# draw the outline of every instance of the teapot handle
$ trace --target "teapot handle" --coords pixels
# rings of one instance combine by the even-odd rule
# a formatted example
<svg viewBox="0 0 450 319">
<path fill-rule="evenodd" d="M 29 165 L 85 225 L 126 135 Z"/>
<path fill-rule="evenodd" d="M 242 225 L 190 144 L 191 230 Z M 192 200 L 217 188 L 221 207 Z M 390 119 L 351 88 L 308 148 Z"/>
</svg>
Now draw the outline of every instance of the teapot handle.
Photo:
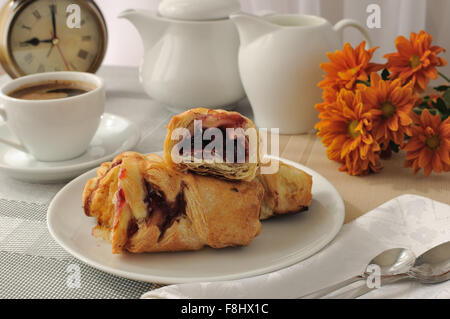
<svg viewBox="0 0 450 319">
<path fill-rule="evenodd" d="M 369 34 L 367 30 L 357 21 L 352 19 L 343 19 L 334 25 L 333 29 L 340 34 L 341 43 L 342 43 L 343 35 L 343 30 L 348 27 L 353 27 L 360 31 L 366 41 L 366 49 L 370 48 L 372 45 L 371 39 Z"/>
</svg>

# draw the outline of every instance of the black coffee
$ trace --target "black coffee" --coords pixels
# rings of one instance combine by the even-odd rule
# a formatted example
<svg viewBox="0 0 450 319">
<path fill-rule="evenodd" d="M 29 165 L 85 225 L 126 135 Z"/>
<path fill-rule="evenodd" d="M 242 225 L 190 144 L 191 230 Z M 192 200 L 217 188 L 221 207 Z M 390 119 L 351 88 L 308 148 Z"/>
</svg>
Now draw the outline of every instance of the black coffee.
<svg viewBox="0 0 450 319">
<path fill-rule="evenodd" d="M 60 99 L 80 95 L 86 93 L 95 89 L 97 87 L 93 84 L 89 83 L 80 81 L 60 80 L 54 80 L 50 81 L 42 82 L 26 85 L 21 87 L 7 94 L 11 97 L 19 99 L 32 100 L 43 100 Z"/>
</svg>

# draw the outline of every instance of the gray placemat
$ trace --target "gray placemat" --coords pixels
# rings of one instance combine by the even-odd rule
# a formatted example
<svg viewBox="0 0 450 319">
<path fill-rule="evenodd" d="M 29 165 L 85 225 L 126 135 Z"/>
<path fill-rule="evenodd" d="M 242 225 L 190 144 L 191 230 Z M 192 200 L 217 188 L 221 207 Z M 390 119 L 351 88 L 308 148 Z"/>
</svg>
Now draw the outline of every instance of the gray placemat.
<svg viewBox="0 0 450 319">
<path fill-rule="evenodd" d="M 0 298 L 138 298 L 144 293 L 154 288 L 154 284 L 135 281 L 114 276 L 88 266 L 65 252 L 53 239 L 49 233 L 46 224 L 47 205 L 0 199 Z"/>
</svg>

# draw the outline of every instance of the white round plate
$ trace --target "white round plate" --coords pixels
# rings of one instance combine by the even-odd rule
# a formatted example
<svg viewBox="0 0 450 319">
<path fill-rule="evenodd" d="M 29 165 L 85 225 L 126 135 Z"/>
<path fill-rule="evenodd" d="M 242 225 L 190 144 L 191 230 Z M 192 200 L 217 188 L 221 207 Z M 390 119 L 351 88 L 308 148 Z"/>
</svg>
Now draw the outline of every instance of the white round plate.
<svg viewBox="0 0 450 319">
<path fill-rule="evenodd" d="M 199 251 L 167 253 L 157 253 L 112 255 L 111 244 L 101 239 L 95 238 L 90 234 L 96 220 L 85 216 L 81 206 L 81 196 L 84 186 L 88 180 L 97 174 L 94 169 L 71 182 L 56 195 L 49 208 L 47 218 L 48 227 L 52 235 L 61 246 L 78 259 L 100 270 L 129 279 L 167 284 L 238 279 L 272 272 L 296 263 L 316 253 L 332 240 L 342 227 L 345 214 L 343 201 L 335 188 L 323 177 L 311 169 L 290 161 L 282 161 L 299 168 L 313 176 L 313 199 L 308 211 L 288 216 L 283 216 L 264 221 L 261 234 L 247 247 L 217 249 L 205 248 Z"/>
<path fill-rule="evenodd" d="M 12 177 L 24 181 L 38 183 L 51 183 L 69 180 L 106 161 L 110 160 L 117 155 L 134 147 L 140 139 L 140 133 L 138 127 L 130 121 L 122 117 L 106 113 L 102 117 L 100 125 L 87 151 L 81 156 L 71 160 L 55 162 L 44 162 L 38 161 L 32 156 L 7 145 L 0 143 L 0 170 Z M 0 123 L 0 136 L 11 141 L 18 141 L 7 128 L 5 123 Z"/>
</svg>

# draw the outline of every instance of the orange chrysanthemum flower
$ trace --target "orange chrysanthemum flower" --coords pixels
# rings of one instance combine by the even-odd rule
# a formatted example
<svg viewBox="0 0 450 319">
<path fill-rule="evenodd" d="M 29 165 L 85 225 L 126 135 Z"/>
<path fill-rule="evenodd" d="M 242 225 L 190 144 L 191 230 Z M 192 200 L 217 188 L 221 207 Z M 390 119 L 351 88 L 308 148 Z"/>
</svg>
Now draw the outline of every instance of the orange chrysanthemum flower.
<svg viewBox="0 0 450 319">
<path fill-rule="evenodd" d="M 320 112 L 325 112 L 330 104 L 335 103 L 335 102 L 337 98 L 338 92 L 331 88 L 323 88 L 322 95 L 323 102 L 315 105 L 315 108 Z"/>
<path fill-rule="evenodd" d="M 405 167 L 412 167 L 415 173 L 424 167 L 425 176 L 429 176 L 433 170 L 439 173 L 443 171 L 450 171 L 450 117 L 442 122 L 439 115 L 432 116 L 426 108 L 422 113 L 420 117 L 415 114 L 413 115 L 415 124 L 412 128 L 412 137 L 408 142 L 403 149 L 407 151 L 406 158 Z"/>
<path fill-rule="evenodd" d="M 368 50 L 365 50 L 365 43 L 364 41 L 354 50 L 349 43 L 345 43 L 344 47 L 342 51 L 337 50 L 333 53 L 326 53 L 331 63 L 323 63 L 319 66 L 327 73 L 324 80 L 319 83 L 319 87 L 324 88 L 328 88 L 338 92 L 343 88 L 350 90 L 355 88 L 355 84 L 357 80 L 366 81 L 368 80 L 368 76 L 371 72 L 375 72 L 382 69 L 385 66 L 370 62 L 374 52 L 378 48 L 372 48 Z"/>
<path fill-rule="evenodd" d="M 426 88 L 430 79 L 437 79 L 438 73 L 436 67 L 443 66 L 447 64 L 446 60 L 437 56 L 441 52 L 446 50 L 438 46 L 431 46 L 432 40 L 432 36 L 422 30 L 417 34 L 412 31 L 409 42 L 404 36 L 397 37 L 395 43 L 398 52 L 387 54 L 383 56 L 388 59 L 387 68 L 391 73 L 390 78 L 400 78 L 405 83 L 411 81 L 416 91 L 423 92 Z"/>
<path fill-rule="evenodd" d="M 314 126 L 319 130 L 318 134 L 327 148 L 327 154 L 330 159 L 342 163 L 341 171 L 346 171 L 351 175 L 363 175 L 373 172 L 378 172 L 380 168 L 379 159 L 380 146 L 372 136 L 370 132 L 372 125 L 373 118 L 377 116 L 377 110 L 372 110 L 363 104 L 360 90 L 355 92 L 342 89 L 339 93 L 335 102 L 329 105 L 326 112 L 322 112 L 319 116 L 322 120 Z"/>
<path fill-rule="evenodd" d="M 381 116 L 378 117 L 374 124 L 374 136 L 378 142 L 383 144 L 383 149 L 388 149 L 390 140 L 403 147 L 405 134 L 410 136 L 412 120 L 410 115 L 415 104 L 418 98 L 411 85 L 409 84 L 402 86 L 402 81 L 398 79 L 391 81 L 385 81 L 376 73 L 372 73 L 370 76 L 372 86 L 368 87 L 361 85 L 363 103 L 368 107 L 380 110 Z"/>
</svg>

